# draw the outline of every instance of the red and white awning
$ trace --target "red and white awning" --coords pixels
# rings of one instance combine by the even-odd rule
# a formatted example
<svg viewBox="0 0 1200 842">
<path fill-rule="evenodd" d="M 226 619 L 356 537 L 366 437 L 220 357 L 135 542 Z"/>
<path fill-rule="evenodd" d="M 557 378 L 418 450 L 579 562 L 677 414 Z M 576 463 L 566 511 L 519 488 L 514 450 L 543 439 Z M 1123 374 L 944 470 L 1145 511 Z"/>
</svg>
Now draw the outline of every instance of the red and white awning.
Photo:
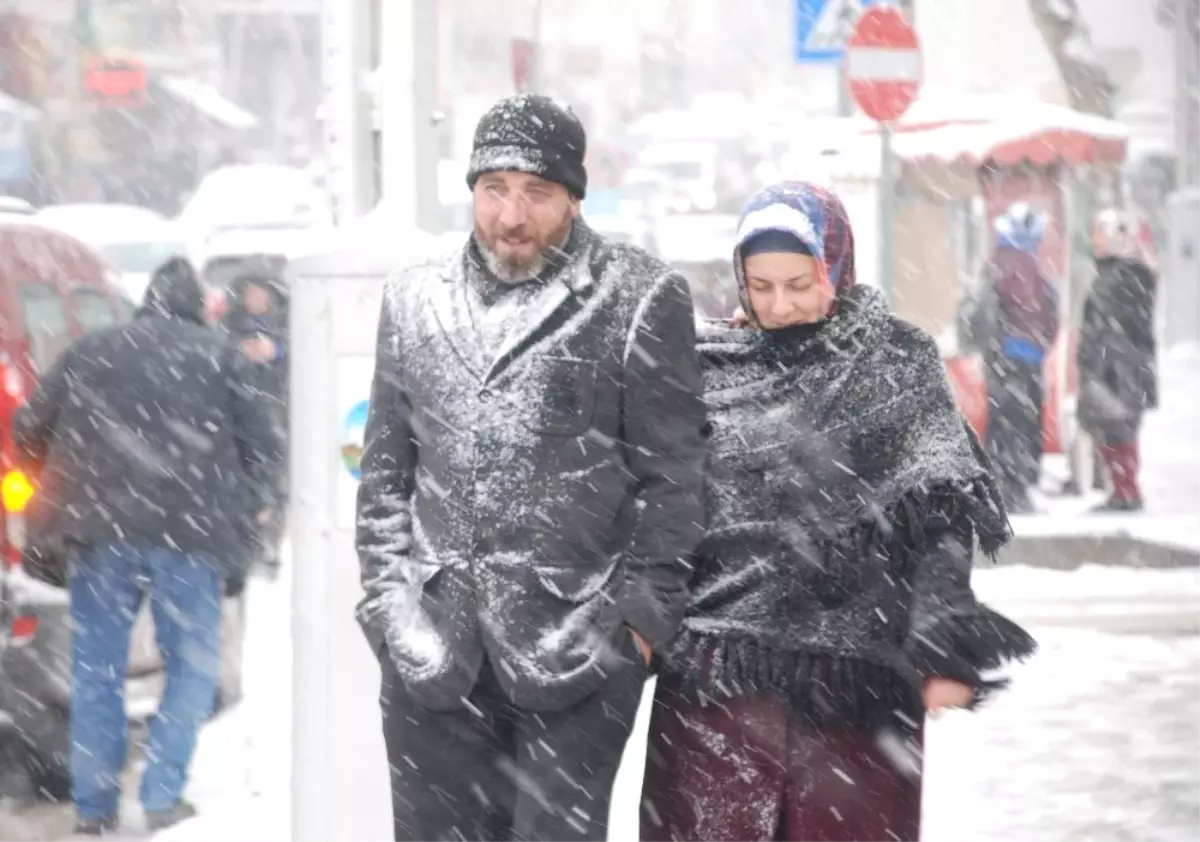
<svg viewBox="0 0 1200 842">
<path fill-rule="evenodd" d="M 1120 122 L 1032 99 L 1003 97 L 971 97 L 960 100 L 917 102 L 895 128 L 894 151 L 900 159 L 913 163 L 978 166 L 990 160 L 1006 166 L 1027 162 L 1044 165 L 1059 162 L 1074 166 L 1089 163 L 1119 163 L 1125 159 L 1129 130 Z"/>
</svg>

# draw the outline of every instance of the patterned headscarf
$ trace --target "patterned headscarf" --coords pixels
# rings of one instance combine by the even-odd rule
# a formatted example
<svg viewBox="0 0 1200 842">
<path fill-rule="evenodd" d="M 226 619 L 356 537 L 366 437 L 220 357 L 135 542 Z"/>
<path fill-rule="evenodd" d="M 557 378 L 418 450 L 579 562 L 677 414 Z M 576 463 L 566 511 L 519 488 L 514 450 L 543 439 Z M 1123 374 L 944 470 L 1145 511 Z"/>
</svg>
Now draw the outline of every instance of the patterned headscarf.
<svg viewBox="0 0 1200 842">
<path fill-rule="evenodd" d="M 762 188 L 748 200 L 741 213 L 733 258 L 740 302 L 750 320 L 755 321 L 746 286 L 742 249 L 748 241 L 765 232 L 778 230 L 798 238 L 816 259 L 824 282 L 829 284 L 835 292 L 833 308 L 854 289 L 856 281 L 853 232 L 847 212 L 840 198 L 828 189 L 809 182 L 788 181 Z"/>
</svg>

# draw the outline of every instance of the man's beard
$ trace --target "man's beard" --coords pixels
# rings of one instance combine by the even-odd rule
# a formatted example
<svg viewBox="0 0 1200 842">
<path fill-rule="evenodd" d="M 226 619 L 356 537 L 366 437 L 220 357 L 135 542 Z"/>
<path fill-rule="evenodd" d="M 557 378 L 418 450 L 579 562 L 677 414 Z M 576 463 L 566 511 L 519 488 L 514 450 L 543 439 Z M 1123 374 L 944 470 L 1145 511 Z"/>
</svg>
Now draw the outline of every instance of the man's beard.
<svg viewBox="0 0 1200 842">
<path fill-rule="evenodd" d="M 537 252 L 530 261 L 505 260 L 490 247 L 481 243 L 481 251 L 489 271 L 497 280 L 507 284 L 518 284 L 530 281 L 540 275 L 547 265 L 548 260 L 547 255 L 548 249 Z"/>
<path fill-rule="evenodd" d="M 489 271 L 497 280 L 507 284 L 518 284 L 530 281 L 540 276 L 554 257 L 561 254 L 570 229 L 572 220 L 568 219 L 550 240 L 550 244 L 542 247 L 528 260 L 505 259 L 493 248 L 494 238 L 490 242 L 477 227 L 475 237 L 482 255 Z"/>
</svg>

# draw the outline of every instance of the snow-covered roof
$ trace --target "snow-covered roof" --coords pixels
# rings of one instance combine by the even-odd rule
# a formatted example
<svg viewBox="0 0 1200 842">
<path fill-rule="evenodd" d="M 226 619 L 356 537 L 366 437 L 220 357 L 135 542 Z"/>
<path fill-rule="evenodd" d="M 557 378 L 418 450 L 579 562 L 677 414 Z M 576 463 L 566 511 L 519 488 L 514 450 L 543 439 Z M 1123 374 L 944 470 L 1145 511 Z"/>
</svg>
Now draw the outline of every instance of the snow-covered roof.
<svg viewBox="0 0 1200 842">
<path fill-rule="evenodd" d="M 212 120 L 233 129 L 240 130 L 248 130 L 256 127 L 259 122 L 257 117 L 226 98 L 213 86 L 191 78 L 175 76 L 164 76 L 161 81 L 163 88 L 179 99 L 191 105 L 197 110 Z"/>
<path fill-rule="evenodd" d="M 1014 164 L 1023 160 L 1044 163 L 1061 160 L 1074 165 L 1096 161 L 1115 163 L 1124 159 L 1129 130 L 1123 123 L 1028 97 L 1001 95 L 977 95 L 917 101 L 896 128 L 893 147 L 898 158 L 914 162 L 965 163 L 975 166 L 991 158 L 1005 164 Z"/>
<path fill-rule="evenodd" d="M 977 167 L 989 159 L 1011 166 L 1025 160 L 1045 164 L 1060 160 L 1072 165 L 1094 162 L 1119 163 L 1125 159 L 1130 130 L 1123 123 L 1027 97 L 994 95 L 937 98 L 916 102 L 894 128 L 893 151 L 899 161 L 950 168 L 958 166 Z M 813 161 L 816 155 L 827 154 L 828 159 L 817 168 L 830 171 L 835 178 L 879 177 L 879 145 L 876 124 L 863 117 L 849 118 L 826 118 L 812 121 L 806 139 L 793 144 L 792 154 L 802 163 Z M 790 166 L 790 174 L 797 174 L 797 165 Z"/>
</svg>

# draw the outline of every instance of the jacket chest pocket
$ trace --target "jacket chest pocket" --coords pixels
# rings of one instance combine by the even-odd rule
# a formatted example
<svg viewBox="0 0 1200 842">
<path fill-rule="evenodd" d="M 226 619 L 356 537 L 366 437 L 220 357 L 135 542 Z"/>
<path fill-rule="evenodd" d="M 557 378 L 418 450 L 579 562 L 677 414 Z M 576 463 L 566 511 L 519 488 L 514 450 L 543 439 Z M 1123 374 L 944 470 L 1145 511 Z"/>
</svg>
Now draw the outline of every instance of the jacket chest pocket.
<svg viewBox="0 0 1200 842">
<path fill-rule="evenodd" d="M 521 397 L 528 400 L 526 424 L 529 428 L 542 434 L 572 436 L 582 435 L 589 427 L 593 419 L 596 391 L 596 365 L 594 361 L 564 356 L 541 356 L 536 359 L 529 381 L 530 393 Z"/>
</svg>

